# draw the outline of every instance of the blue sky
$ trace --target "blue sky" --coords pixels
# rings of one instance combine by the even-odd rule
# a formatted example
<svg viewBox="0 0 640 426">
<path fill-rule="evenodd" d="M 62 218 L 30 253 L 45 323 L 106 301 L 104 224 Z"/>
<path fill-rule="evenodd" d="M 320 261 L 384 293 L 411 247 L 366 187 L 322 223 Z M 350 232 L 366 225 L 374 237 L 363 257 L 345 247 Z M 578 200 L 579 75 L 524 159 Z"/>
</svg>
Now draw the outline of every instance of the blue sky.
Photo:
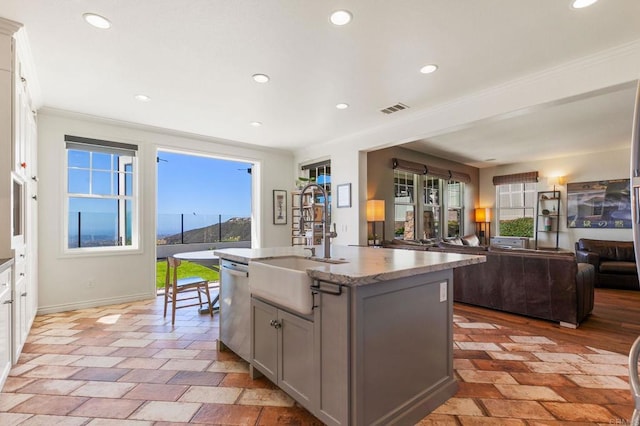
<svg viewBox="0 0 640 426">
<path fill-rule="evenodd" d="M 157 163 L 158 187 L 157 214 L 164 214 L 216 215 L 223 214 L 223 220 L 236 216 L 250 217 L 251 211 L 251 176 L 246 169 L 252 165 L 248 163 L 160 151 L 158 156 L 161 160 Z"/>
<path fill-rule="evenodd" d="M 209 226 L 220 221 L 224 222 L 233 217 L 251 217 L 251 175 L 246 171 L 252 164 L 244 162 L 233 161 L 161 151 L 158 156 L 157 171 L 158 182 L 157 225 L 159 235 L 168 235 L 179 233 L 183 227 L 187 230 Z M 118 175 L 114 172 L 112 154 L 94 153 L 92 162 L 88 151 L 69 150 L 69 192 L 82 194 L 113 195 L 118 191 Z M 75 197 L 69 201 L 69 241 L 78 235 L 77 222 L 81 217 L 83 237 L 93 235 L 110 238 L 117 234 L 118 216 L 118 202 L 114 199 Z M 131 191 L 131 177 L 126 180 L 129 194 Z M 126 208 L 130 212 L 130 202 Z"/>
</svg>

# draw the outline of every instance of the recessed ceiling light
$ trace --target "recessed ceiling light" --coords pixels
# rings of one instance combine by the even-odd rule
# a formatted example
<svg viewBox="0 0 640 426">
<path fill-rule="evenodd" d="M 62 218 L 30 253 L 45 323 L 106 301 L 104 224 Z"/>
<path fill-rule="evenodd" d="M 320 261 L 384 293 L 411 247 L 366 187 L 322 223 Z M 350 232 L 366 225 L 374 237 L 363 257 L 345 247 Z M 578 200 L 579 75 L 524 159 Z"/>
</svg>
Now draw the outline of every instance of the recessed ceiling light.
<svg viewBox="0 0 640 426">
<path fill-rule="evenodd" d="M 352 13 L 346 10 L 338 10 L 333 12 L 330 16 L 330 22 L 334 24 L 334 25 L 341 26 L 348 24 L 352 19 Z"/>
<path fill-rule="evenodd" d="M 574 0 L 572 3 L 572 7 L 575 9 L 579 9 L 588 7 L 592 5 L 598 1 L 599 0 Z"/>
<path fill-rule="evenodd" d="M 148 96 L 143 94 L 138 94 L 134 96 L 135 99 L 141 102 L 148 102 L 152 99 Z"/>
<path fill-rule="evenodd" d="M 252 77 L 254 80 L 255 81 L 259 83 L 265 83 L 269 81 L 270 79 L 271 78 L 267 75 L 265 74 L 254 74 Z"/>
<path fill-rule="evenodd" d="M 89 24 L 97 28 L 102 29 L 109 29 L 111 26 L 111 22 L 104 17 L 93 13 L 84 13 L 83 16 L 84 20 Z"/>
<path fill-rule="evenodd" d="M 420 72 L 424 74 L 429 74 L 435 72 L 438 68 L 438 66 L 434 64 L 424 65 L 420 70 Z"/>
<path fill-rule="evenodd" d="M 254 127 L 258 127 L 262 126 L 262 123 L 257 121 L 254 121 L 249 124 Z"/>
<path fill-rule="evenodd" d="M 337 105 L 336 103 L 336 108 L 342 110 L 347 109 L 349 106 L 349 104 L 345 103 L 338 103 Z"/>
</svg>

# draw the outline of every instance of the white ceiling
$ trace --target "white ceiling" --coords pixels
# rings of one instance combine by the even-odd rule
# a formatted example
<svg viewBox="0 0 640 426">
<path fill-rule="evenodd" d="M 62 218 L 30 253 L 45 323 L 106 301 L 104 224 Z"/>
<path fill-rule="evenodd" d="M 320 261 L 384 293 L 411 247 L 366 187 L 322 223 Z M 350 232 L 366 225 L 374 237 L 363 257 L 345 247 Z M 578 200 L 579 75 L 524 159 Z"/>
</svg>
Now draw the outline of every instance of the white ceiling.
<svg viewBox="0 0 640 426">
<path fill-rule="evenodd" d="M 572 10 L 568 0 L 401 0 L 395 1 L 373 0 L 90 0 L 1 0 L 0 16 L 25 24 L 37 75 L 41 106 L 263 146 L 295 150 L 314 144 L 330 143 L 374 129 L 380 129 L 465 96 L 572 61 L 640 40 L 640 0 L 602 0 L 588 9 Z M 412 148 L 480 167 L 599 150 L 629 145 L 635 87 L 630 83 L 591 92 L 467 124 L 408 144 Z M 337 28 L 327 21 L 331 10 L 347 8 L 355 15 L 352 24 Z M 111 19 L 113 28 L 97 31 L 81 19 L 84 12 L 94 12 Z M 408 110 L 386 116 L 379 110 L 399 102 L 411 106 Z M 436 63 L 440 69 L 430 76 L 418 73 L 421 65 Z M 272 78 L 268 84 L 256 84 L 250 76 L 264 72 Z M 132 97 L 140 92 L 151 97 L 151 102 L 141 104 Z M 334 106 L 342 101 L 351 105 L 347 110 L 337 110 Z M 252 120 L 264 123 L 260 128 L 249 126 Z"/>
</svg>

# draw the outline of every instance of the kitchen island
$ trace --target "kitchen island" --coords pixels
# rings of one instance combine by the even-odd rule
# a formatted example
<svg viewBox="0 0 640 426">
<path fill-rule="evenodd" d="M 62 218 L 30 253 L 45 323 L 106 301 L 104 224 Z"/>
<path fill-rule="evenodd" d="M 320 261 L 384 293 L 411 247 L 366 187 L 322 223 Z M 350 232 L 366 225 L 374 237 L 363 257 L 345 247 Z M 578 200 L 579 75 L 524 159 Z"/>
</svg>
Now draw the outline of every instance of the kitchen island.
<svg viewBox="0 0 640 426">
<path fill-rule="evenodd" d="M 250 345 L 248 358 L 253 376 L 261 372 L 327 425 L 414 424 L 456 393 L 457 385 L 453 372 L 453 300 L 452 269 L 483 262 L 484 256 L 360 247 L 333 246 L 331 259 L 305 270 L 311 279 L 312 305 L 309 310 L 295 311 L 270 298 L 253 294 L 249 306 Z M 256 265 L 269 259 L 291 256 L 309 256 L 309 250 L 296 247 L 257 249 L 222 249 L 214 252 L 223 260 L 249 265 L 249 293 L 252 287 L 252 261 Z M 221 305 L 221 310 L 234 310 L 234 304 Z M 223 274 L 221 293 L 223 301 L 225 281 Z M 221 329 L 225 327 L 221 311 Z"/>
</svg>

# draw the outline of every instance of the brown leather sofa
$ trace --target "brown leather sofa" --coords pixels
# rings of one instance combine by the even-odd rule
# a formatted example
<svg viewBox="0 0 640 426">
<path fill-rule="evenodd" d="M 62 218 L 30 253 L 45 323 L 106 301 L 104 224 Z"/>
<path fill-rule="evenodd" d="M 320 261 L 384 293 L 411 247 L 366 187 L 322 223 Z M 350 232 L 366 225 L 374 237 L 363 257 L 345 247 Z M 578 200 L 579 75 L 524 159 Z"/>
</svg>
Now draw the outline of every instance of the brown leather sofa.
<svg viewBox="0 0 640 426">
<path fill-rule="evenodd" d="M 579 239 L 575 244 L 576 258 L 578 262 L 588 263 L 594 265 L 596 277 L 595 287 L 599 287 L 640 290 L 634 250 L 634 245 L 632 241 L 618 241 L 586 239 Z"/>
<path fill-rule="evenodd" d="M 594 304 L 594 266 L 584 263 L 577 263 L 573 253 L 558 254 L 553 252 L 522 249 L 508 249 L 491 247 L 486 251 L 482 252 L 472 247 L 439 247 L 430 249 L 432 251 L 464 253 L 487 256 L 486 262 L 454 269 L 454 301 L 559 322 L 561 326 L 576 327 L 592 312 Z"/>
</svg>

